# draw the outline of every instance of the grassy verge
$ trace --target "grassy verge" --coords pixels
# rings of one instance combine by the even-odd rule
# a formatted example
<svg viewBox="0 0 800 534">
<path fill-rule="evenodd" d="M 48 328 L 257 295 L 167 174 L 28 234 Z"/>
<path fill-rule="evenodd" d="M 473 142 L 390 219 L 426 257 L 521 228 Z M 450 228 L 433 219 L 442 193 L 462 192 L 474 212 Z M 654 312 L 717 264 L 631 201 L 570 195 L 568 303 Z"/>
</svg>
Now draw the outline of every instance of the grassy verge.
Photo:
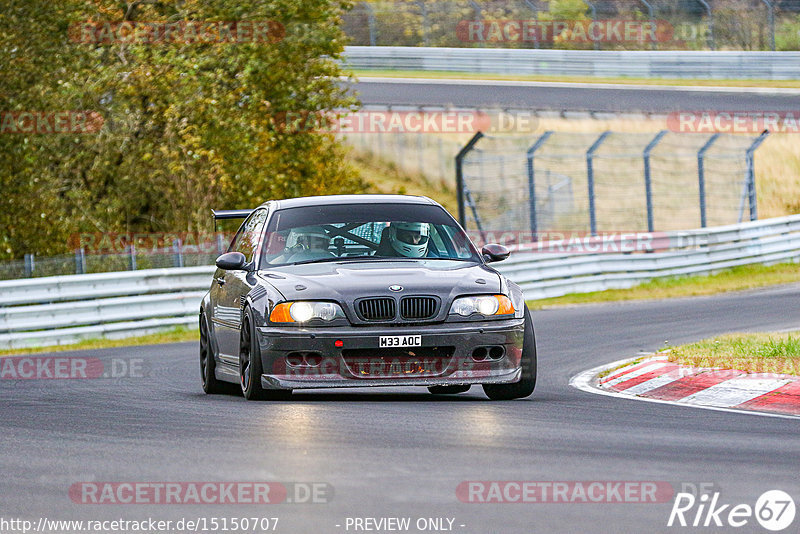
<svg viewBox="0 0 800 534">
<path fill-rule="evenodd" d="M 711 79 L 684 79 L 616 77 L 521 75 L 440 71 L 392 70 L 354 70 L 355 77 L 389 77 L 412 78 L 451 79 L 468 79 L 491 80 L 556 82 L 579 83 L 620 84 L 665 86 L 669 85 L 682 86 L 739 87 L 792 88 L 800 88 L 800 80 L 780 80 L 732 79 L 719 80 Z"/>
<path fill-rule="evenodd" d="M 627 289 L 616 289 L 589 293 L 575 294 L 527 302 L 529 307 L 533 309 L 564 305 L 598 303 L 628 300 L 656 299 L 708 295 L 731 291 L 741 290 L 796 282 L 800 282 L 800 270 L 797 264 L 788 263 L 770 266 L 758 265 L 743 266 L 725 270 L 715 274 L 658 279 Z"/>
<path fill-rule="evenodd" d="M 403 194 L 428 196 L 441 204 L 451 213 L 457 213 L 457 198 L 454 187 L 443 180 L 436 180 L 421 174 L 407 171 L 402 169 L 393 162 L 352 149 L 349 155 L 349 161 L 369 184 L 367 192 L 385 194 Z"/>
<path fill-rule="evenodd" d="M 143 336 L 114 339 L 90 339 L 75 344 L 30 348 L 13 349 L 0 351 L 0 357 L 5 356 L 70 351 L 145 345 L 195 341 L 199 339 L 199 330 L 179 327 L 167 331 Z"/>
<path fill-rule="evenodd" d="M 715 367 L 739 370 L 754 373 L 770 373 L 800 375 L 800 332 L 787 333 L 741 334 L 734 334 L 717 337 L 690 344 L 672 348 L 668 360 L 681 364 L 696 367 Z"/>
</svg>

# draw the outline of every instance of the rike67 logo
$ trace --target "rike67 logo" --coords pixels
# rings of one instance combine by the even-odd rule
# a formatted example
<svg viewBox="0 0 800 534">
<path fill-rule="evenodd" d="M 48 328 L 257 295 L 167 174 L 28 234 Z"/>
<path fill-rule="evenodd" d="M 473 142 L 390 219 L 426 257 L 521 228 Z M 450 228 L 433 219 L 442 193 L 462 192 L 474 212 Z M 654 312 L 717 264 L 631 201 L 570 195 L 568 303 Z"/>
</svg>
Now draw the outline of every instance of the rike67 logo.
<svg viewBox="0 0 800 534">
<path fill-rule="evenodd" d="M 770 531 L 781 531 L 787 528 L 793 523 L 796 511 L 794 501 L 790 495 L 780 490 L 770 490 L 762 494 L 756 501 L 754 506 L 743 503 L 734 505 L 720 502 L 720 492 L 705 493 L 696 498 L 695 494 L 682 492 L 677 494 L 666 526 L 699 527 L 728 527 L 739 528 L 752 523 L 754 518 L 761 527 Z"/>
</svg>

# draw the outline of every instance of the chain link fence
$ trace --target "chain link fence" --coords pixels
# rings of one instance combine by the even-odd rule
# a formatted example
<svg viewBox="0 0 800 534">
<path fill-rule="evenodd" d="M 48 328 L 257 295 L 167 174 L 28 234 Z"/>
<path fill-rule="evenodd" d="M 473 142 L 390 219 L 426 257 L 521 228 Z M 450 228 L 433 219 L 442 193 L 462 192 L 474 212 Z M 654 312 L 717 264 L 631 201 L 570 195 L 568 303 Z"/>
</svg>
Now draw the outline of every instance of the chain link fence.
<svg viewBox="0 0 800 534">
<path fill-rule="evenodd" d="M 506 26 L 509 21 L 532 21 L 536 24 L 562 19 L 557 10 L 551 13 L 548 2 L 537 0 L 451 0 L 435 1 L 413 0 L 383 0 L 357 3 L 343 18 L 344 28 L 353 45 L 372 46 L 416 46 L 449 47 L 491 46 L 517 48 L 618 49 L 753 50 L 800 50 L 800 0 L 587 0 L 563 22 L 583 22 L 586 29 L 593 22 L 603 23 L 614 20 L 653 22 L 658 30 L 654 39 L 619 36 L 616 32 L 598 32 L 597 37 L 585 37 L 573 27 L 540 27 L 539 31 L 521 32 L 521 28 Z M 483 38 L 476 38 L 476 32 L 469 34 L 470 23 L 477 23 Z"/>
<path fill-rule="evenodd" d="M 460 219 L 465 228 L 478 235 L 512 233 L 519 240 L 529 240 L 548 232 L 575 232 L 594 235 L 606 233 L 677 230 L 731 224 L 757 219 L 753 155 L 768 133 L 759 136 L 683 134 L 665 131 L 655 134 L 606 132 L 602 134 L 549 132 L 533 137 L 513 137 L 477 135 L 464 147 L 456 159 Z"/>
<path fill-rule="evenodd" d="M 178 245 L 167 249 L 140 251 L 129 247 L 124 252 L 91 254 L 80 248 L 74 254 L 57 256 L 39 257 L 33 254 L 26 254 L 23 260 L 0 263 L 0 280 L 80 274 L 142 270 L 149 269 L 214 265 L 215 259 L 228 248 L 226 242 L 219 250 L 209 251 L 200 251 L 190 248 L 184 249 Z"/>
</svg>

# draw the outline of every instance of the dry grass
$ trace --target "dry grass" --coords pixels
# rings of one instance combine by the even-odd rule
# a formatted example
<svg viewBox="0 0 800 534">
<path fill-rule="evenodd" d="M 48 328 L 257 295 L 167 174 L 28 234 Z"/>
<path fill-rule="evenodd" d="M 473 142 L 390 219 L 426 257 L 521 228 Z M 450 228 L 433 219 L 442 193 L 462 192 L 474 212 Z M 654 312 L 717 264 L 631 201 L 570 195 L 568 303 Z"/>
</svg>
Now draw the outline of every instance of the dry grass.
<svg viewBox="0 0 800 534">
<path fill-rule="evenodd" d="M 787 333 L 741 334 L 727 335 L 673 348 L 669 354 L 668 359 L 673 362 L 694 367 L 708 367 L 739 370 L 752 373 L 767 373 L 800 375 L 800 332 Z"/>
<path fill-rule="evenodd" d="M 350 153 L 349 158 L 351 163 L 359 172 L 362 177 L 369 184 L 367 192 L 372 193 L 421 195 L 430 197 L 441 204 L 451 213 L 457 213 L 457 201 L 453 179 L 452 184 L 444 180 L 438 180 L 419 173 L 402 169 L 395 163 L 354 148 Z"/>
<path fill-rule="evenodd" d="M 0 357 L 18 355 L 84 350 L 159 344 L 195 341 L 199 340 L 199 331 L 195 329 L 189 329 L 180 327 L 168 331 L 142 336 L 117 339 L 92 339 L 73 344 L 31 348 L 13 349 L 0 351 Z"/>
</svg>

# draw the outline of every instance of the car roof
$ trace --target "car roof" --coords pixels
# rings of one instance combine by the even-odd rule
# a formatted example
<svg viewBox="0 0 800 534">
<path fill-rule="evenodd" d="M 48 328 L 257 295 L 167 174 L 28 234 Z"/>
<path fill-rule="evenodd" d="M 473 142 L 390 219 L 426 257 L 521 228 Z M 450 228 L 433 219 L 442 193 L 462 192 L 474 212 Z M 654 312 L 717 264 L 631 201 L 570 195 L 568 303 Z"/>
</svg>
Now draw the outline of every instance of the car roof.
<svg viewBox="0 0 800 534">
<path fill-rule="evenodd" d="M 429 197 L 420 196 L 379 194 L 353 194 L 351 195 L 339 195 L 313 196 L 270 201 L 274 205 L 275 209 L 280 209 L 310 206 L 328 205 L 361 204 L 387 203 L 398 204 L 439 205 Z M 265 203 L 261 206 L 264 206 L 269 203 Z"/>
</svg>

